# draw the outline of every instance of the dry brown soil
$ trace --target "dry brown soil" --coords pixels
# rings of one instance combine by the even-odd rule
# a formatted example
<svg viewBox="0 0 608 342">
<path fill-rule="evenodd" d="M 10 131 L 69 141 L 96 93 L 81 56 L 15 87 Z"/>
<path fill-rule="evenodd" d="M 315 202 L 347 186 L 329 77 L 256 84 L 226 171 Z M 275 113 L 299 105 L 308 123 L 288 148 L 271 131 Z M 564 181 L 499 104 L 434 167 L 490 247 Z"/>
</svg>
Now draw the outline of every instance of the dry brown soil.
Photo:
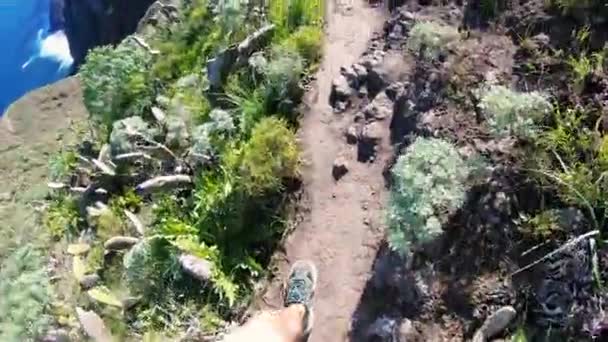
<svg viewBox="0 0 608 342">
<path fill-rule="evenodd" d="M 352 122 L 353 110 L 338 114 L 333 113 L 329 103 L 332 79 L 340 74 L 340 66 L 348 66 L 355 62 L 365 50 L 374 32 L 381 31 L 386 9 L 370 7 L 364 0 L 342 1 L 328 1 L 326 18 L 327 22 L 323 61 L 316 75 L 315 84 L 305 98 L 306 109 L 301 124 L 300 137 L 305 163 L 303 172 L 305 194 L 302 206 L 307 208 L 301 221 L 285 242 L 285 256 L 279 264 L 276 280 L 271 284 L 264 297 L 264 302 L 275 309 L 281 306 L 281 283 L 289 269 L 289 264 L 299 259 L 310 259 L 318 266 L 319 278 L 315 300 L 315 325 L 309 342 L 348 341 L 349 324 L 371 272 L 374 259 L 382 237 L 384 216 L 383 211 L 387 193 L 382 174 L 383 168 L 392 154 L 389 139 L 388 120 L 383 127 L 385 140 L 379 147 L 377 158 L 374 163 L 361 163 L 357 161 L 356 146 L 347 144 L 343 132 Z M 349 172 L 337 182 L 332 176 L 332 164 L 339 155 L 347 160 Z"/>
<path fill-rule="evenodd" d="M 4 231 L 13 230 L 21 232 L 24 237 L 34 237 L 39 226 L 37 222 L 37 208 L 48 192 L 48 170 L 49 158 L 54 155 L 63 147 L 74 143 L 78 135 L 75 126 L 82 126 L 88 114 L 83 104 L 81 90 L 77 78 L 72 77 L 34 91 L 14 103 L 0 120 L 0 220 Z"/>
</svg>

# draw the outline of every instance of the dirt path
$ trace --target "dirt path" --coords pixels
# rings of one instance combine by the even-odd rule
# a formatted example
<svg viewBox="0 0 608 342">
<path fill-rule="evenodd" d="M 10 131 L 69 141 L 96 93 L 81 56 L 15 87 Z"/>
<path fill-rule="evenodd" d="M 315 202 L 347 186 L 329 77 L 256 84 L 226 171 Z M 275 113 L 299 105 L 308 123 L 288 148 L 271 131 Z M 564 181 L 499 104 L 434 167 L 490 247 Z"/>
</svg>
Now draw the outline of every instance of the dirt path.
<svg viewBox="0 0 608 342">
<path fill-rule="evenodd" d="M 383 207 L 385 192 L 382 171 L 384 159 L 388 158 L 390 147 L 381 148 L 375 163 L 359 163 L 356 159 L 356 146 L 347 145 L 343 131 L 352 123 L 353 113 L 334 114 L 329 104 L 332 80 L 340 73 L 340 67 L 352 64 L 364 51 L 373 33 L 381 29 L 384 16 L 382 9 L 370 8 L 365 0 L 333 0 L 328 2 L 326 37 L 323 62 L 316 76 L 316 86 L 308 94 L 305 101 L 309 107 L 303 119 L 300 136 L 307 164 L 303 171 L 305 191 L 305 206 L 309 211 L 285 244 L 286 260 L 279 268 L 278 279 L 283 279 L 288 270 L 289 264 L 298 259 L 309 259 L 315 262 L 319 270 L 319 281 L 315 301 L 315 327 L 309 342 L 347 341 L 351 317 L 356 308 L 371 270 L 379 241 L 382 235 Z M 349 172 L 337 182 L 332 178 L 332 164 L 339 155 L 347 159 Z M 275 307 L 280 307 L 280 285 L 277 279 L 266 294 L 264 300 Z"/>
</svg>

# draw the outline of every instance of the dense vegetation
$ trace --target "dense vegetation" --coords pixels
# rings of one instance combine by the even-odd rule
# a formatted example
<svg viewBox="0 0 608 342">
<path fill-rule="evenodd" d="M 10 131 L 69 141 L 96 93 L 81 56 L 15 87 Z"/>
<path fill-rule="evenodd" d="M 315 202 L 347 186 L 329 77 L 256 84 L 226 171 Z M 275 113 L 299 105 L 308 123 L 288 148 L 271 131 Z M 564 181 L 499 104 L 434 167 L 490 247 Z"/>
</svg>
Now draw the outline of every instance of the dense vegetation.
<svg viewBox="0 0 608 342">
<path fill-rule="evenodd" d="M 86 309 L 99 315 L 112 336 L 120 340 L 167 339 L 174 337 L 213 335 L 226 321 L 239 315 L 247 305 L 255 283 L 263 277 L 273 249 L 282 236 L 290 186 L 298 181 L 299 155 L 295 135 L 303 78 L 313 71 L 321 56 L 322 22 L 322 2 L 306 0 L 272 1 L 267 8 L 253 2 L 247 5 L 215 5 L 205 0 L 186 1 L 178 21 L 159 28 L 153 36 L 126 39 L 116 47 L 106 46 L 92 49 L 80 71 L 85 103 L 91 115 L 91 131 L 83 136 L 84 143 L 74 147 L 66 146 L 63 152 L 51 158 L 49 180 L 54 191 L 41 221 L 47 231 L 33 244 L 3 249 L 0 286 L 2 311 L 0 334 L 2 341 L 32 340 L 52 327 L 61 329 L 77 340 L 83 339 L 78 320 L 90 336 Z M 245 64 L 233 67 L 221 90 L 208 91 L 205 63 L 267 24 L 274 24 L 272 35 Z M 184 182 L 147 191 L 145 180 L 176 176 Z M 57 251 L 54 267 L 48 267 L 40 249 Z M 193 264 L 207 267 L 208 275 L 187 266 Z"/>
<path fill-rule="evenodd" d="M 450 255 L 466 255 L 464 262 L 491 266 L 486 270 L 477 264 L 471 274 L 460 273 L 458 260 L 449 260 L 445 271 L 433 264 L 433 269 L 445 273 L 455 281 L 474 278 L 482 283 L 486 272 L 496 272 L 502 280 L 519 282 L 514 286 L 518 313 L 517 330 L 509 330 L 512 341 L 579 341 L 606 338 L 605 315 L 606 253 L 605 249 L 608 181 L 606 177 L 608 141 L 605 100 L 607 91 L 605 22 L 607 6 L 604 1 L 529 1 L 522 5 L 496 0 L 484 0 L 470 3 L 481 19 L 490 21 L 486 31 L 457 31 L 444 23 L 449 20 L 436 13 L 436 23 L 425 17 L 412 24 L 406 45 L 421 69 L 434 76 L 446 72 L 454 91 L 443 94 L 435 89 L 433 113 L 417 123 L 419 138 L 405 140 L 405 146 L 392 169 L 392 186 L 387 216 L 389 245 L 395 250 L 411 255 L 437 248 Z M 481 51 L 489 56 L 498 48 L 487 41 L 502 34 L 503 25 L 514 43 L 513 68 L 501 69 L 492 61 L 484 61 L 476 55 Z M 473 188 L 476 166 L 470 163 L 471 151 L 482 152 L 492 172 Z M 523 15 L 530 7 L 545 14 L 555 22 L 544 28 L 535 15 Z M 473 241 L 471 246 L 465 241 L 447 241 L 424 248 L 443 235 L 458 240 L 455 229 L 461 230 L 461 239 Z M 564 40 L 552 31 L 551 25 L 567 25 L 571 37 Z M 483 202 L 498 193 L 508 200 L 499 205 Z M 411 83 L 429 87 L 418 71 Z M 438 259 L 423 255 L 431 263 L 441 265 L 446 256 L 442 254 Z M 498 250 L 499 262 L 491 263 L 493 249 Z M 565 288 L 564 293 L 554 293 L 550 286 Z M 521 20 L 527 25 L 522 29 L 516 21 Z M 588 292 L 581 296 L 582 282 Z M 497 223 L 488 222 L 487 218 L 495 218 Z M 482 255 L 478 261 L 471 253 Z M 484 297 L 481 303 L 492 302 Z"/>
</svg>

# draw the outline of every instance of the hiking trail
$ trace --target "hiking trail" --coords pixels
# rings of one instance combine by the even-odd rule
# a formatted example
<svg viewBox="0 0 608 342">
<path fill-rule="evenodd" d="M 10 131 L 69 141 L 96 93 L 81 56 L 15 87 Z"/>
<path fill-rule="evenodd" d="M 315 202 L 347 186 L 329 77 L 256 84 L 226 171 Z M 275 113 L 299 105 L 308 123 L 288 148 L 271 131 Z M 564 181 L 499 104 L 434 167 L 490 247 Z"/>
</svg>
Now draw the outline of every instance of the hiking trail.
<svg viewBox="0 0 608 342">
<path fill-rule="evenodd" d="M 387 192 L 384 185 L 383 168 L 392 154 L 387 140 L 379 147 L 374 163 L 362 163 L 357 161 L 357 145 L 348 145 L 344 133 L 351 123 L 356 106 L 343 113 L 334 113 L 329 102 L 333 79 L 340 74 L 340 67 L 353 64 L 364 52 L 374 34 L 382 29 L 385 11 L 382 7 L 372 8 L 366 2 L 358 0 L 350 2 L 332 0 L 327 3 L 326 14 L 326 32 L 323 58 L 312 88 L 305 97 L 305 109 L 299 133 L 304 161 L 302 171 L 304 191 L 302 220 L 286 241 L 284 248 L 286 256 L 278 265 L 279 270 L 264 296 L 264 302 L 275 308 L 281 307 L 281 281 L 286 277 L 290 264 L 299 259 L 309 259 L 315 263 L 320 274 L 314 302 L 315 326 L 308 341 L 315 342 L 348 340 L 350 322 L 371 272 L 374 259 L 382 237 L 384 216 L 383 209 Z M 337 157 L 346 161 L 348 172 L 336 182 L 332 174 L 332 168 Z M 388 126 L 384 127 L 383 139 L 388 140 Z"/>
</svg>

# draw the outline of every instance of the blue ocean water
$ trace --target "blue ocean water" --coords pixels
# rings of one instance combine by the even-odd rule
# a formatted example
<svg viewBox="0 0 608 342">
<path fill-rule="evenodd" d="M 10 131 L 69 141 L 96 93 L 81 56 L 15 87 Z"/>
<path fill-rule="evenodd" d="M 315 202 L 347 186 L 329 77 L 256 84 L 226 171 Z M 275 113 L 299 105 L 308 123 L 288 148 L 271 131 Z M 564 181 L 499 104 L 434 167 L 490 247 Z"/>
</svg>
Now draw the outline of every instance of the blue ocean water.
<svg viewBox="0 0 608 342">
<path fill-rule="evenodd" d="M 12 102 L 16 100 L 29 91 L 66 77 L 72 70 L 73 60 L 70 54 L 68 41 L 61 27 L 51 27 L 51 0 L 0 0 L 0 107 L 0 117 Z"/>
</svg>

